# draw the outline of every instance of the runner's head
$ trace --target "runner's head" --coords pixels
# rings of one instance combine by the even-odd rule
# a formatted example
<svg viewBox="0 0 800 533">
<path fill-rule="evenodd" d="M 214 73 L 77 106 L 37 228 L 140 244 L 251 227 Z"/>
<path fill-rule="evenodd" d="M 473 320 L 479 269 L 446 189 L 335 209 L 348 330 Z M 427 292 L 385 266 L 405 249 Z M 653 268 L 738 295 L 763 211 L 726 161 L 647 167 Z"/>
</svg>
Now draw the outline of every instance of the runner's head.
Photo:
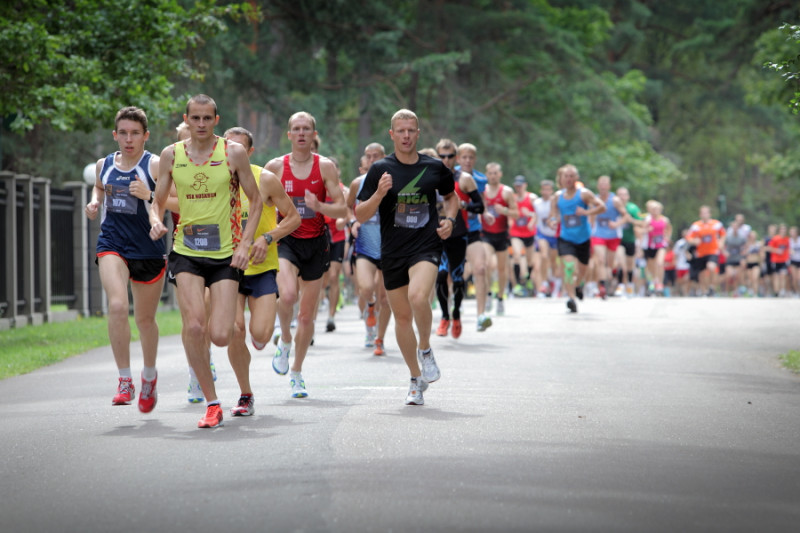
<svg viewBox="0 0 800 533">
<path fill-rule="evenodd" d="M 598 193 L 603 196 L 606 196 L 610 192 L 611 188 L 611 179 L 608 175 L 605 175 L 598 177 L 597 182 Z"/>
<path fill-rule="evenodd" d="M 186 122 L 181 122 L 176 128 L 176 137 L 179 142 L 188 140 L 191 137 L 188 125 Z"/>
<path fill-rule="evenodd" d="M 662 213 L 663 209 L 663 205 L 659 202 L 655 200 L 649 200 L 646 204 L 646 208 L 648 212 L 651 216 L 658 216 Z"/>
<path fill-rule="evenodd" d="M 549 199 L 553 192 L 554 188 L 554 184 L 552 180 L 542 180 L 540 183 L 540 196 L 545 200 Z"/>
<path fill-rule="evenodd" d="M 253 139 L 252 133 L 245 128 L 236 126 L 229 129 L 223 134 L 225 138 L 243 145 L 249 156 L 254 152 Z"/>
<path fill-rule="evenodd" d="M 514 179 L 514 189 L 518 194 L 522 194 L 526 192 L 527 188 L 527 181 L 525 177 L 521 175 L 517 175 Z"/>
<path fill-rule="evenodd" d="M 438 140 L 435 148 L 438 156 L 448 168 L 452 170 L 455 167 L 458 149 L 456 145 L 452 140 L 445 138 Z"/>
<path fill-rule="evenodd" d="M 120 152 L 130 157 L 136 157 L 141 155 L 144 150 L 144 145 L 149 136 L 149 132 L 147 128 L 147 118 L 144 111 L 136 107 L 126 107 L 119 110 L 115 118 L 115 127 L 113 131 L 113 137 L 120 147 Z"/>
<path fill-rule="evenodd" d="M 500 164 L 496 162 L 491 162 L 486 165 L 486 172 L 488 183 L 494 186 L 498 185 L 502 177 L 502 168 Z"/>
<path fill-rule="evenodd" d="M 369 159 L 367 155 L 362 155 L 360 159 L 360 164 L 358 169 L 358 173 L 360 174 L 364 174 L 369 170 L 370 164 Z"/>
<path fill-rule="evenodd" d="M 616 194 L 624 204 L 630 201 L 630 195 L 629 190 L 625 187 L 619 187 L 616 192 Z"/>
<path fill-rule="evenodd" d="M 699 209 L 699 216 L 701 220 L 705 222 L 710 220 L 711 218 L 711 210 L 709 206 L 707 205 L 702 205 Z"/>
<path fill-rule="evenodd" d="M 288 121 L 288 130 L 287 135 L 291 142 L 293 150 L 297 149 L 314 151 L 314 143 L 317 135 L 315 118 L 310 113 L 303 111 L 292 114 Z"/>
<path fill-rule="evenodd" d="M 559 168 L 557 173 L 559 186 L 571 190 L 575 188 L 579 178 L 579 174 L 577 168 L 570 163 Z"/>
<path fill-rule="evenodd" d="M 458 146 L 457 159 L 458 164 L 461 166 L 461 170 L 471 174 L 474 168 L 475 163 L 477 159 L 477 148 L 472 143 L 463 143 Z"/>
<path fill-rule="evenodd" d="M 383 145 L 377 142 L 374 142 L 367 145 L 364 150 L 364 155 L 367 159 L 366 170 L 363 172 L 366 172 L 373 163 L 385 157 L 385 149 Z"/>
<path fill-rule="evenodd" d="M 210 97 L 204 94 L 200 94 L 191 97 L 187 103 L 184 121 L 188 125 L 191 137 L 200 139 L 212 137 L 214 128 L 219 123 L 219 117 L 217 114 L 217 106 L 214 100 Z"/>
<path fill-rule="evenodd" d="M 394 143 L 396 154 L 401 154 L 409 156 L 417 151 L 416 147 L 420 133 L 418 118 L 415 113 L 407 109 L 400 109 L 392 117 L 390 135 Z"/>
</svg>

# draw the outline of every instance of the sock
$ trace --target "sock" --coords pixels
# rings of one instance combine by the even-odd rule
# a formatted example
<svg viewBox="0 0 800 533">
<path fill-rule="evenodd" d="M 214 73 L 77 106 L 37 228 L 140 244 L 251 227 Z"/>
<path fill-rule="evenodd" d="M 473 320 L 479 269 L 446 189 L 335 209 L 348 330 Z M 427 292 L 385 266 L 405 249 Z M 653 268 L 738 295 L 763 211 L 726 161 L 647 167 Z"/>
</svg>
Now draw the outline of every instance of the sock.
<svg viewBox="0 0 800 533">
<path fill-rule="evenodd" d="M 142 379 L 149 381 L 156 379 L 157 374 L 156 367 L 150 367 L 144 366 L 142 372 Z"/>
<path fill-rule="evenodd" d="M 420 350 L 420 352 L 423 356 L 427 356 L 430 355 L 431 351 L 431 348 L 429 348 L 425 350 Z"/>
<path fill-rule="evenodd" d="M 521 284 L 521 269 L 519 264 L 514 264 L 513 266 L 514 280 L 515 278 L 517 285 Z"/>
<path fill-rule="evenodd" d="M 119 376 L 122 378 L 132 379 L 131 369 L 129 368 L 120 368 L 119 371 Z"/>
<path fill-rule="evenodd" d="M 503 297 L 502 297 L 498 295 L 497 300 L 499 301 L 503 301 Z"/>
<path fill-rule="evenodd" d="M 218 405 L 220 405 L 220 401 L 218 400 L 213 400 L 215 401 L 211 401 L 207 402 L 207 406 Z"/>
<path fill-rule="evenodd" d="M 194 380 L 198 379 L 197 378 L 195 373 L 192 367 L 190 366 L 189 365 L 189 370 L 190 378 Z"/>
<path fill-rule="evenodd" d="M 633 281 L 633 273 L 632 271 L 628 271 L 627 274 L 627 279 L 628 283 L 632 283 Z"/>
</svg>

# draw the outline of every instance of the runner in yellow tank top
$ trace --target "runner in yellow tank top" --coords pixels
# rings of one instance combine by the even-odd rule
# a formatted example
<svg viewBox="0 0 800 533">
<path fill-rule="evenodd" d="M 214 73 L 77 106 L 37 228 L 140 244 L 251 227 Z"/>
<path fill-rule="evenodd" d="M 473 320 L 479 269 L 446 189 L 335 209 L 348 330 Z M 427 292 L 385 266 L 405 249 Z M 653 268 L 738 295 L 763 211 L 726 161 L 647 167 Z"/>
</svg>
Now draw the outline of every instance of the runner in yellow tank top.
<svg viewBox="0 0 800 533">
<path fill-rule="evenodd" d="M 255 235 L 254 249 L 266 248 L 266 260 L 259 263 L 251 262 L 239 285 L 234 332 L 228 347 L 228 356 L 240 388 L 240 396 L 236 406 L 231 409 L 232 416 L 249 416 L 254 414 L 254 398 L 249 378 L 249 367 L 251 355 L 246 343 L 245 304 L 249 305 L 250 313 L 249 327 L 253 345 L 258 350 L 263 349 L 273 332 L 277 308 L 277 283 L 276 278 L 278 266 L 277 241 L 298 228 L 302 220 L 293 203 L 283 188 L 279 179 L 273 173 L 251 164 L 254 175 L 260 176 L 258 183 L 260 194 L 258 201 L 265 205 Z M 250 155 L 254 152 L 252 134 L 244 128 L 234 127 L 225 132 L 225 138 L 243 145 Z M 249 201 L 242 197 L 242 223 L 246 229 L 249 210 Z M 276 209 L 281 210 L 282 218 L 280 224 L 276 224 Z"/>
<path fill-rule="evenodd" d="M 214 128 L 219 121 L 216 103 L 206 95 L 195 95 L 188 101 L 184 118 L 190 133 L 189 141 L 168 146 L 161 152 L 158 180 L 150 214 L 151 238 L 156 239 L 166 234 L 167 230 L 163 223 L 164 209 L 171 186 L 175 183 L 180 206 L 181 222 L 175 248 L 169 257 L 169 271 L 176 279 L 183 326 L 183 340 L 186 353 L 207 402 L 206 414 L 198 423 L 198 427 L 210 428 L 222 425 L 222 413 L 209 364 L 209 352 L 205 343 L 206 334 L 216 346 L 227 346 L 233 333 L 239 280 L 251 257 L 256 264 L 264 260 L 265 247 L 251 247 L 261 214 L 262 203 L 258 201 L 259 193 L 246 150 L 241 144 L 230 142 L 224 152 L 225 142 L 214 135 Z M 250 201 L 249 216 L 251 224 L 242 231 L 241 240 L 237 241 L 239 218 L 237 213 L 239 186 Z M 209 287 L 210 301 L 208 318 L 204 302 L 205 287 Z"/>
</svg>

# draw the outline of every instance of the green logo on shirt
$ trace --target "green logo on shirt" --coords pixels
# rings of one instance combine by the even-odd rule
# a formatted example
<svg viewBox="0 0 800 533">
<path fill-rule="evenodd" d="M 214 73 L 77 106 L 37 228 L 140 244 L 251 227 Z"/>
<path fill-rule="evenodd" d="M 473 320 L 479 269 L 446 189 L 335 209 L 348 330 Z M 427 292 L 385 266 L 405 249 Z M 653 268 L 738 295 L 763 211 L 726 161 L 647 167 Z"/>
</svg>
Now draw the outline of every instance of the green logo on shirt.
<svg viewBox="0 0 800 533">
<path fill-rule="evenodd" d="M 427 197 L 419 194 L 419 188 L 417 184 L 427 170 L 427 166 L 410 182 L 398 192 L 398 201 L 402 203 L 411 204 L 416 204 L 427 203 Z"/>
</svg>

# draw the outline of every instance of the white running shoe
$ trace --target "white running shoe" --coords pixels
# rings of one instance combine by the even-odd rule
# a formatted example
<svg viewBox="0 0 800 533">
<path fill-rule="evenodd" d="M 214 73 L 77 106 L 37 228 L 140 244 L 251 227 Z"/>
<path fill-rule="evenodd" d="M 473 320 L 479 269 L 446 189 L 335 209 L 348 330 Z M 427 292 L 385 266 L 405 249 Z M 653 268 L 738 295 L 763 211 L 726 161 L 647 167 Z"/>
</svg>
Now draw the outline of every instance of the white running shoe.
<svg viewBox="0 0 800 533">
<path fill-rule="evenodd" d="M 504 316 L 505 311 L 504 300 L 502 300 L 498 299 L 496 305 L 496 315 L 499 316 Z"/>
<path fill-rule="evenodd" d="M 305 398 L 309 395 L 306 390 L 304 381 L 302 377 L 301 373 L 296 372 L 292 372 L 290 382 L 292 390 L 292 398 Z"/>
<path fill-rule="evenodd" d="M 423 377 L 417 378 L 411 377 L 409 391 L 406 400 L 406 405 L 424 405 L 424 401 L 423 392 L 428 389 L 428 384 Z"/>
<path fill-rule="evenodd" d="M 420 363 L 422 371 L 422 376 L 427 383 L 432 383 L 440 379 L 441 373 L 436 363 L 432 350 L 431 348 L 427 354 L 423 354 L 422 350 L 417 350 L 418 359 Z"/>
<path fill-rule="evenodd" d="M 292 343 L 286 344 L 280 341 L 272 362 L 272 366 L 275 372 L 280 375 L 286 375 L 289 369 L 289 357 Z"/>
<path fill-rule="evenodd" d="M 190 379 L 188 389 L 188 403 L 199 403 L 204 401 L 204 396 L 201 389 L 199 383 L 195 377 L 190 376 Z"/>
<path fill-rule="evenodd" d="M 492 325 L 492 319 L 487 315 L 485 314 L 478 317 L 477 328 L 477 332 L 483 332 Z"/>
</svg>

